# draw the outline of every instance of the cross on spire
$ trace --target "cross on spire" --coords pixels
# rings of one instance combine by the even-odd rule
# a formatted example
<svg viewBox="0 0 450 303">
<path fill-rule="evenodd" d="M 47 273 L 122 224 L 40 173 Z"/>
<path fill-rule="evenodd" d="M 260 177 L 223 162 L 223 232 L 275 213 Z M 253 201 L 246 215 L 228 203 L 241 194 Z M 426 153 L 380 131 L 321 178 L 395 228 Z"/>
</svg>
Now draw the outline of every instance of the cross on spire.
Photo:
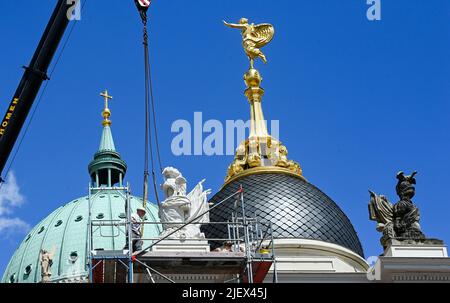
<svg viewBox="0 0 450 303">
<path fill-rule="evenodd" d="M 105 89 L 106 90 L 99 95 L 103 97 L 104 97 L 104 111 L 103 109 L 102 115 L 104 119 L 102 123 L 103 127 L 104 126 L 108 125 L 109 127 L 111 125 L 111 121 L 109 119 L 111 113 L 109 109 L 108 104 L 109 100 L 112 100 L 113 98 L 112 96 L 108 95 L 108 91 Z"/>
<path fill-rule="evenodd" d="M 105 109 L 108 109 L 108 100 L 112 100 L 113 98 L 112 96 L 108 95 L 108 91 L 105 89 L 106 90 L 99 95 L 103 97 L 104 97 L 105 105 Z"/>
</svg>

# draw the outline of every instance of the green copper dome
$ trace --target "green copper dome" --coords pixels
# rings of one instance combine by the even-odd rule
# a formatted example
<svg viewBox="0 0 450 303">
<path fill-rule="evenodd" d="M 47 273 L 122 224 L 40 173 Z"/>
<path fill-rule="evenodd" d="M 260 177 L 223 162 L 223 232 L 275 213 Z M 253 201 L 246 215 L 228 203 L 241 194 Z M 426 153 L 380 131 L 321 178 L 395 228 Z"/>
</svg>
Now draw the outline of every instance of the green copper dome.
<svg viewBox="0 0 450 303">
<path fill-rule="evenodd" d="M 82 197 L 67 204 L 55 210 L 32 229 L 22 242 L 10 261 L 2 278 L 2 282 L 36 283 L 41 281 L 41 272 L 39 256 L 39 250 L 43 249 L 54 252 L 51 281 L 72 282 L 86 280 L 88 272 L 87 261 L 87 253 L 89 197 Z M 93 219 L 116 220 L 124 219 L 125 213 L 125 194 L 121 191 L 110 190 L 98 192 L 91 197 Z M 125 238 L 122 233 L 119 237 L 101 237 L 99 232 L 94 234 L 94 249 L 119 250 L 125 246 Z M 157 205 L 147 203 L 146 221 L 159 221 Z M 160 232 L 160 225 L 146 225 L 144 231 L 144 238 L 156 238 Z M 130 198 L 132 212 L 135 212 L 137 207 L 142 206 L 142 199 L 135 197 Z M 117 228 L 107 227 L 102 227 L 101 233 L 105 236 L 110 236 L 119 232 Z M 151 244 L 144 242 L 144 247 Z"/>
<path fill-rule="evenodd" d="M 125 220 L 126 216 L 125 204 L 126 198 L 125 191 L 110 187 L 117 184 L 121 187 L 126 170 L 126 164 L 121 158 L 115 147 L 109 120 L 104 120 L 103 125 L 103 131 L 99 148 L 88 168 L 92 184 L 96 187 L 104 187 L 104 190 L 95 190 L 90 198 L 86 196 L 75 200 L 55 210 L 32 229 L 16 250 L 5 271 L 1 283 L 36 283 L 41 281 L 40 251 L 43 249 L 53 254 L 53 264 L 51 268 L 51 282 L 80 282 L 88 279 L 88 235 L 89 201 L 91 202 L 91 219 L 96 220 Z M 108 226 L 103 226 L 93 234 L 93 249 L 114 250 L 122 250 L 125 245 L 125 234 L 116 227 Z M 161 226 L 154 224 L 146 224 L 144 230 L 143 238 L 156 238 L 160 234 Z M 145 221 L 159 222 L 158 215 L 158 208 L 155 204 L 147 203 Z M 142 198 L 130 196 L 131 212 L 136 212 L 137 208 L 143 205 Z M 144 247 L 150 245 L 149 241 L 144 241 Z"/>
</svg>

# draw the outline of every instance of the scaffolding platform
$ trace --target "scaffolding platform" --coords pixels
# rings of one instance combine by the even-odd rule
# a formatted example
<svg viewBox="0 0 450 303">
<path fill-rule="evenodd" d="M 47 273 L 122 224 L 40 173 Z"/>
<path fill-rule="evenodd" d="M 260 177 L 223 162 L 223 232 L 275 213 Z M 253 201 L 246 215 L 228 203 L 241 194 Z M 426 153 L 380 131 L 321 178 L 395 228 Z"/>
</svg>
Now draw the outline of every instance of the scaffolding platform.
<svg viewBox="0 0 450 303">
<path fill-rule="evenodd" d="M 235 278 L 243 273 L 246 267 L 246 257 L 244 253 L 240 252 L 187 252 L 149 251 L 136 258 L 133 257 L 134 269 L 134 275 L 142 274 L 148 278 L 148 272 L 159 273 L 154 276 L 154 280 L 165 282 L 185 281 L 188 276 L 190 282 L 195 281 L 224 282 Z"/>
<path fill-rule="evenodd" d="M 139 256 L 138 260 L 144 264 L 148 264 L 155 269 L 159 268 L 167 272 L 176 268 L 176 272 L 209 271 L 213 268 L 217 272 L 231 272 L 240 273 L 246 262 L 246 255 L 242 252 L 182 252 L 169 252 L 149 251 Z M 135 268 L 135 272 L 138 272 L 141 267 L 136 264 Z"/>
<path fill-rule="evenodd" d="M 105 226 L 111 226 L 117 228 L 123 226 L 125 231 L 123 236 L 128 238 L 128 247 L 132 247 L 130 207 L 127 207 L 127 217 L 122 223 L 115 220 L 93 220 L 89 211 L 89 266 L 91 283 L 153 283 L 166 282 L 173 283 L 177 282 L 250 283 L 259 283 L 263 282 L 269 270 L 273 268 L 273 282 L 277 282 L 276 263 L 273 241 L 273 232 L 272 224 L 263 224 L 255 218 L 249 218 L 245 217 L 242 189 L 235 194 L 223 200 L 219 204 L 239 195 L 242 209 L 243 217 L 237 217 L 234 213 L 230 221 L 202 223 L 202 225 L 213 224 L 226 224 L 228 231 L 228 238 L 220 239 L 187 239 L 182 240 L 170 238 L 170 234 L 161 238 L 140 239 L 146 241 L 151 241 L 151 245 L 138 252 L 133 253 L 129 250 L 92 250 L 94 246 L 93 232 Z M 212 242 L 225 244 L 222 248 L 211 251 L 209 245 Z M 189 224 L 199 224 L 194 222 L 174 222 L 181 225 L 173 233 Z M 126 194 L 127 205 L 129 205 L 129 186 L 122 188 Z M 93 190 L 104 190 L 104 188 L 90 188 L 90 195 Z M 140 224 L 160 224 L 160 222 L 147 222 Z M 120 236 L 121 232 L 118 232 L 115 236 Z"/>
</svg>

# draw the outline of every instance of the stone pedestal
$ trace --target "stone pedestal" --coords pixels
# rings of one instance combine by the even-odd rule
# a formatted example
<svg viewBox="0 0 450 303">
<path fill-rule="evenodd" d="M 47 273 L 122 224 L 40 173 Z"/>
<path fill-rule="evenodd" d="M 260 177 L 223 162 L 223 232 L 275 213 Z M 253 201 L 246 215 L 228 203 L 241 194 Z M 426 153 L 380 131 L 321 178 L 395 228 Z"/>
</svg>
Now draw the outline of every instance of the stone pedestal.
<svg viewBox="0 0 450 303">
<path fill-rule="evenodd" d="M 447 254 L 447 249 L 442 240 L 430 239 L 422 240 L 390 240 L 387 245 L 384 255 L 379 257 L 373 268 L 370 269 L 367 276 L 369 280 L 376 282 L 446 282 L 450 282 L 450 259 Z"/>
<path fill-rule="evenodd" d="M 442 240 L 433 239 L 415 240 L 397 240 L 393 239 L 388 241 L 388 245 L 384 253 L 384 257 L 422 257 L 431 258 L 448 257 L 447 249 Z"/>
<path fill-rule="evenodd" d="M 197 241 L 191 240 L 184 240 L 186 241 L 178 240 L 163 240 L 157 244 L 152 247 L 152 251 L 165 252 L 181 252 L 179 251 L 188 252 L 210 252 L 210 246 L 206 240 Z"/>
</svg>

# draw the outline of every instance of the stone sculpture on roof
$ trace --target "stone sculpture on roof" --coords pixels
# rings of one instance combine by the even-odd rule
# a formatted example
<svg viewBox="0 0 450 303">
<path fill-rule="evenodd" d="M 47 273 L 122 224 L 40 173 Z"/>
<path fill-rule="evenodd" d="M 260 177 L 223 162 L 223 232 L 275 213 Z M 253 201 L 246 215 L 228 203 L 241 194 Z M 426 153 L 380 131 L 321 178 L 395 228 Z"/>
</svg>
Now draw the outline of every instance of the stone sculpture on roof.
<svg viewBox="0 0 450 303">
<path fill-rule="evenodd" d="M 44 249 L 41 249 L 40 254 L 40 258 L 42 283 L 46 283 L 50 282 L 51 274 L 52 276 L 51 270 L 51 266 L 53 265 L 53 261 L 54 249 L 52 253 Z"/>
<path fill-rule="evenodd" d="M 209 223 L 209 213 L 199 216 L 210 208 L 207 202 L 207 196 L 212 190 L 203 190 L 203 184 L 205 180 L 200 181 L 191 192 L 187 193 L 187 181 L 182 175 L 180 171 L 172 167 L 168 167 L 163 170 L 163 174 L 165 181 L 162 185 L 165 197 L 159 207 L 159 216 L 163 227 L 163 231 L 160 235 L 161 238 L 168 236 L 169 238 L 182 239 L 190 238 L 205 239 L 204 235 L 200 230 L 201 223 Z M 187 222 L 193 222 L 197 224 L 189 224 L 180 229 L 179 228 Z"/>
<path fill-rule="evenodd" d="M 377 231 L 382 232 L 383 235 L 380 241 L 385 249 L 390 239 L 405 240 L 422 240 L 426 238 L 422 232 L 419 222 L 420 218 L 419 209 L 413 204 L 412 199 L 415 194 L 415 187 L 416 181 L 415 176 L 418 172 L 414 172 L 410 175 L 405 175 L 402 171 L 397 174 L 398 182 L 396 186 L 396 192 L 400 199 L 397 203 L 391 204 L 386 197 L 370 191 L 369 213 L 370 219 L 377 222 Z"/>
</svg>

